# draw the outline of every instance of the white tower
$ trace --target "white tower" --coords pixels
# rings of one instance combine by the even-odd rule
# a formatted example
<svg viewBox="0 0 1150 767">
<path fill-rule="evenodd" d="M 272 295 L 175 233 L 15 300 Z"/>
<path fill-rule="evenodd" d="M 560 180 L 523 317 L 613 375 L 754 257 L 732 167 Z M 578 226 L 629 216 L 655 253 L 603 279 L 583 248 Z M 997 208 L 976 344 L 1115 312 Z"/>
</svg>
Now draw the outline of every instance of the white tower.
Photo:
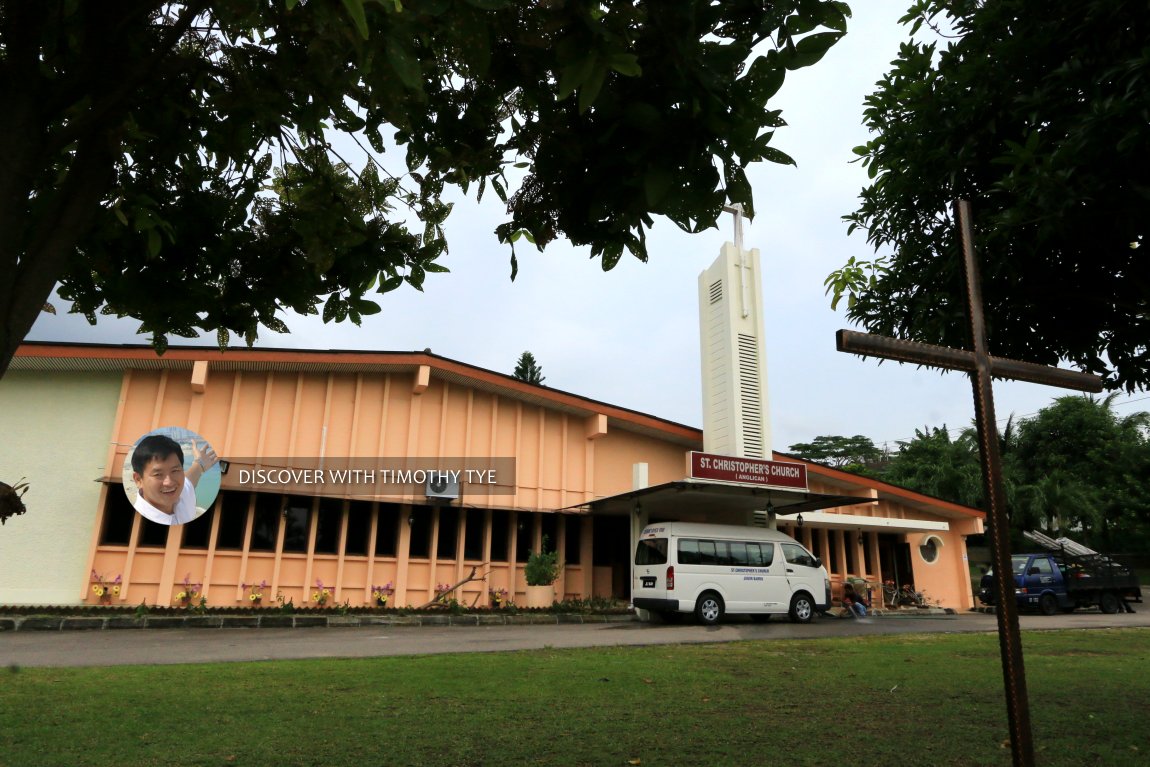
<svg viewBox="0 0 1150 767">
<path fill-rule="evenodd" d="M 742 209 L 737 207 L 724 209 L 735 216 L 735 243 L 724 243 L 718 259 L 698 277 L 699 291 L 704 451 L 740 457 L 771 459 L 772 455 L 759 250 L 743 248 L 741 227 Z"/>
</svg>

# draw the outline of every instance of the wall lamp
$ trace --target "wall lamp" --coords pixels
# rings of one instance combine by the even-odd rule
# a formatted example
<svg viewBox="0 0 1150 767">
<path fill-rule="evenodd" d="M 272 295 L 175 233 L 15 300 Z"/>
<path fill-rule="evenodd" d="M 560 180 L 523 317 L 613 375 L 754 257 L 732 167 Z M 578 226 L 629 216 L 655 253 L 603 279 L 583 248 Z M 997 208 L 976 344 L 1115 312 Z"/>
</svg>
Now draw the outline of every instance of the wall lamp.
<svg viewBox="0 0 1150 767">
<path fill-rule="evenodd" d="M 802 528 L 804 523 L 803 517 L 799 512 L 796 519 L 796 524 L 798 528 Z"/>
</svg>

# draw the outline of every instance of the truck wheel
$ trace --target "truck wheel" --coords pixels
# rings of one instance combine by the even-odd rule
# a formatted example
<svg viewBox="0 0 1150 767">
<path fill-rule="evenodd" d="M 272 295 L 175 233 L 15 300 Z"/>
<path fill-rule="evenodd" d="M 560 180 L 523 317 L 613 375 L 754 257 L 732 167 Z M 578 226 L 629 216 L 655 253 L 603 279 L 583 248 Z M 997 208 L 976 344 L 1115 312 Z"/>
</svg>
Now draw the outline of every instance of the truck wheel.
<svg viewBox="0 0 1150 767">
<path fill-rule="evenodd" d="M 1042 614 L 1046 616 L 1052 616 L 1059 612 L 1059 608 L 1058 601 L 1054 594 L 1046 593 L 1039 598 L 1039 608 Z"/>
<path fill-rule="evenodd" d="M 1100 595 L 1099 602 L 1100 609 L 1103 613 L 1110 614 L 1114 614 L 1120 611 L 1120 603 L 1118 597 L 1112 592 L 1104 592 Z"/>
<path fill-rule="evenodd" d="M 793 597 L 789 612 L 790 621 L 796 623 L 810 623 L 815 612 L 815 606 L 811 597 L 804 592 L 800 592 Z"/>
<path fill-rule="evenodd" d="M 703 625 L 715 625 L 720 621 L 723 615 L 724 609 L 722 598 L 714 592 L 708 591 L 701 595 L 696 603 L 695 612 L 696 617 Z"/>
</svg>

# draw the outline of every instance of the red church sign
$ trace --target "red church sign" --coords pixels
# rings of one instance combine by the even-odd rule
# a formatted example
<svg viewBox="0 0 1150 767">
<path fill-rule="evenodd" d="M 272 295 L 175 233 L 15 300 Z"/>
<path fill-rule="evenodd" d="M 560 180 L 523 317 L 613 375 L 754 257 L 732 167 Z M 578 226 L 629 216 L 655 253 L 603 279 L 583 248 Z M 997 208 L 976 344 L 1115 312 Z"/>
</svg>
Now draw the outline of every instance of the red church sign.
<svg viewBox="0 0 1150 767">
<path fill-rule="evenodd" d="M 805 464 L 779 462 L 767 460 L 729 456 L 690 451 L 690 477 L 697 479 L 704 479 L 733 482 L 789 489 L 808 490 L 807 472 Z"/>
</svg>

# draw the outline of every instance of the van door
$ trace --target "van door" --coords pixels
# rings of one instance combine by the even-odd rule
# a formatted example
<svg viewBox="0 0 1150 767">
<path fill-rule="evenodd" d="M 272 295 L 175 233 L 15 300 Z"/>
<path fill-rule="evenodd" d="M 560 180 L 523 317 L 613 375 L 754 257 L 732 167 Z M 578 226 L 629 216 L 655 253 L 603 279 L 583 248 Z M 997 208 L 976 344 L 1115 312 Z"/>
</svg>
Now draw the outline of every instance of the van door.
<svg viewBox="0 0 1150 767">
<path fill-rule="evenodd" d="M 669 545 L 674 544 L 665 537 L 657 537 L 653 535 L 645 535 L 638 543 L 634 558 L 634 576 L 632 584 L 632 603 L 637 608 L 661 612 L 678 609 L 678 605 L 667 592 L 667 578 Z"/>
<path fill-rule="evenodd" d="M 785 561 L 785 571 L 791 594 L 800 591 L 805 591 L 810 594 L 816 604 L 821 604 L 825 598 L 825 578 L 823 569 L 818 563 L 815 557 L 799 544 L 785 542 L 780 544 Z"/>
<path fill-rule="evenodd" d="M 790 603 L 790 590 L 786 570 L 790 565 L 786 563 L 782 555 L 777 550 L 776 543 L 763 541 L 758 544 L 761 558 L 761 566 L 766 569 L 761 582 L 760 603 L 756 612 L 764 612 L 776 614 L 786 613 L 789 609 Z"/>
</svg>

